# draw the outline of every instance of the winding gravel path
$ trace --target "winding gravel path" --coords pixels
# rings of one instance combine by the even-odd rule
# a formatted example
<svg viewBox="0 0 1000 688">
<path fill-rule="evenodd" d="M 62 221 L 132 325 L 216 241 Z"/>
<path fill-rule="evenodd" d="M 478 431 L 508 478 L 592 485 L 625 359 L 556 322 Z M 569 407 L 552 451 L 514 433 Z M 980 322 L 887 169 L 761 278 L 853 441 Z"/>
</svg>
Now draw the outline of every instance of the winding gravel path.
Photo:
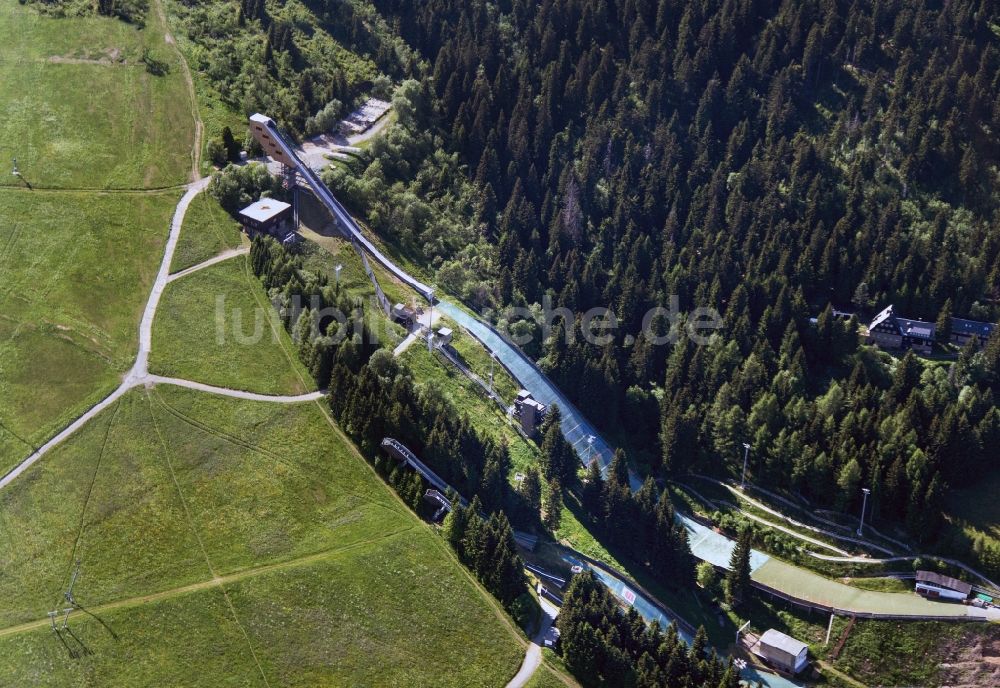
<svg viewBox="0 0 1000 688">
<path fill-rule="evenodd" d="M 227 261 L 239 256 L 249 254 L 250 250 L 250 246 L 242 246 L 234 249 L 230 249 L 219 254 L 210 259 L 175 273 L 170 274 L 167 279 L 168 283 L 217 264 L 223 262 Z"/>
<path fill-rule="evenodd" d="M 542 643 L 547 632 L 554 622 L 560 609 L 544 598 L 540 598 L 539 602 L 541 603 L 543 618 L 538 631 L 529 644 L 522 664 L 517 674 L 507 683 L 506 688 L 523 688 L 530 680 L 542 662 Z"/>
<path fill-rule="evenodd" d="M 267 402 L 283 404 L 293 404 L 321 400 L 325 395 L 325 391 L 317 391 L 300 395 L 268 395 L 214 386 L 182 379 L 165 377 L 156 375 L 148 375 L 141 383 L 156 385 L 160 384 L 176 386 L 212 394 L 245 400 Z"/>
<path fill-rule="evenodd" d="M 186 380 L 151 375 L 147 367 L 152 346 L 152 326 L 163 291 L 169 282 L 215 264 L 245 254 L 249 250 L 244 248 L 231 250 L 184 271 L 171 275 L 170 268 L 180 235 L 184 217 L 193 199 L 209 185 L 210 178 L 206 177 L 185 186 L 186 191 L 176 207 L 160 267 L 148 299 L 139 328 L 139 349 L 135 364 L 125 376 L 119 387 L 103 400 L 91 408 L 34 452 L 0 479 L 0 489 L 4 488 L 40 459 L 71 436 L 103 411 L 111 406 L 130 390 L 139 386 L 163 384 L 187 388 L 207 393 L 239 399 L 287 404 L 315 401 L 323 398 L 324 392 L 320 391 L 296 396 L 273 396 L 213 386 Z"/>
</svg>

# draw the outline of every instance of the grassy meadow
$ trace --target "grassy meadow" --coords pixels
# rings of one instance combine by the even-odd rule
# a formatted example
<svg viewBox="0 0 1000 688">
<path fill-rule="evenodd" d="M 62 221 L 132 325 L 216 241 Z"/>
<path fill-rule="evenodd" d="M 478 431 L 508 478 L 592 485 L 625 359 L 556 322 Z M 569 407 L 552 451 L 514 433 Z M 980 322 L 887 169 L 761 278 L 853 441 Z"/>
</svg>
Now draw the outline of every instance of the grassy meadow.
<svg viewBox="0 0 1000 688">
<path fill-rule="evenodd" d="M 178 186 L 189 179 L 195 128 L 191 102 L 176 51 L 164 41 L 164 28 L 152 9 L 143 30 L 112 18 L 94 16 L 62 18 L 42 15 L 31 6 L 9 1 L 0 5 L 0 139 L 0 276 L 0 475 L 116 387 L 135 355 L 138 321 L 160 260 L 173 208 L 181 193 L 86 193 L 78 190 L 149 189 Z M 141 61 L 145 50 L 169 69 L 163 77 L 150 74 Z M 21 177 L 10 175 L 15 157 Z"/>
<path fill-rule="evenodd" d="M 138 345 L 138 324 L 159 265 L 178 191 L 153 194 L 98 194 L 0 189 L 0 334 L 0 474 L 115 388 L 132 364 Z"/>
<path fill-rule="evenodd" d="M 108 17 L 52 18 L 14 1 L 0 4 L 0 137 L 3 141 L 1 185 L 23 187 L 24 183 L 8 173 L 9 160 L 15 156 L 24 179 L 36 188 L 137 189 L 178 185 L 189 180 L 194 130 L 192 106 L 176 51 L 164 42 L 164 30 L 154 11 L 149 12 L 144 30 Z M 150 75 L 141 60 L 145 47 L 170 70 L 163 76 Z"/>
<path fill-rule="evenodd" d="M 239 256 L 171 282 L 164 291 L 153 327 L 153 349 L 150 359 L 150 371 L 164 376 L 177 377 L 222 387 L 268 394 L 299 394 L 315 389 L 312 379 L 300 362 L 291 339 L 282 326 L 261 285 L 250 269 L 247 256 Z"/>
<path fill-rule="evenodd" d="M 132 391 L 0 494 L 0 593 L 8 603 L 0 607 L 0 685 L 70 685 L 83 681 L 102 686 L 212 685 L 284 685 L 500 685 L 516 672 L 524 652 L 513 626 L 456 562 L 447 545 L 398 501 L 337 430 L 327 422 L 319 404 L 283 405 L 238 401 L 166 386 Z M 59 603 L 75 560 L 82 562 L 74 595 L 95 617 L 75 612 L 69 623 L 75 637 L 52 634 L 45 614 Z M 91 653 L 73 660 L 68 651 L 84 646 Z"/>
<path fill-rule="evenodd" d="M 219 204 L 213 197 L 206 193 L 201 193 L 193 199 L 185 216 L 180 236 L 171 265 L 171 272 L 178 272 L 203 262 L 228 249 L 239 247 L 244 240 L 239 225 Z"/>
</svg>

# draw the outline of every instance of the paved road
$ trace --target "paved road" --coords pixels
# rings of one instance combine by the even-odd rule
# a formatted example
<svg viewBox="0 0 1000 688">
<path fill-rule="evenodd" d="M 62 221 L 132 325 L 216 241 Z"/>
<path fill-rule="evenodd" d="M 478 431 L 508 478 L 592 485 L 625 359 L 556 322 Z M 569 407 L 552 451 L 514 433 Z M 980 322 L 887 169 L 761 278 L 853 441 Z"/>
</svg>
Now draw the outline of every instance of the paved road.
<svg viewBox="0 0 1000 688">
<path fill-rule="evenodd" d="M 529 644 L 522 664 L 518 672 L 508 683 L 506 688 L 521 688 L 526 685 L 542 662 L 542 645 L 545 635 L 554 622 L 560 609 L 544 598 L 540 598 L 543 618 L 539 630 Z"/>
<path fill-rule="evenodd" d="M 408 349 L 418 338 L 418 334 L 414 332 L 411 332 L 393 349 L 393 357 L 398 357 Z"/>
</svg>

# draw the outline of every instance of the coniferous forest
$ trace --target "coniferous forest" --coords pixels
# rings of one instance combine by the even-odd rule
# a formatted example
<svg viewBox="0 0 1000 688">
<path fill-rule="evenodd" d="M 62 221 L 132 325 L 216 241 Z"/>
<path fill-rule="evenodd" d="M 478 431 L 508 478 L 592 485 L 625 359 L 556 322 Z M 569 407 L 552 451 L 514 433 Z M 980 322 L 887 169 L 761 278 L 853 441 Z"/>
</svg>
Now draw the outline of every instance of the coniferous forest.
<svg viewBox="0 0 1000 688">
<path fill-rule="evenodd" d="M 439 283 L 517 334 L 535 335 L 524 347 L 642 473 L 660 478 L 698 472 L 724 476 L 738 470 L 743 442 L 750 443 L 752 479 L 802 494 L 819 505 L 853 511 L 860 508 L 861 486 L 870 487 L 872 518 L 999 575 L 1000 552 L 993 541 L 943 528 L 942 509 L 949 493 L 996 467 L 1000 428 L 1000 340 L 965 348 L 943 362 L 878 352 L 859 336 L 872 316 L 890 303 L 905 316 L 936 322 L 946 334 L 950 316 L 994 322 L 1000 317 L 1000 218 L 996 213 L 1000 111 L 1000 9 L 985 0 L 890 0 L 877 3 L 671 0 L 487 2 L 377 0 L 377 15 L 351 22 L 351 33 L 374 31 L 368 54 L 402 82 L 393 99 L 398 124 L 353 163 L 325 177 L 345 202 L 406 253 L 435 268 Z M 710 306 L 722 314 L 722 327 L 706 346 L 682 336 L 674 345 L 657 345 L 642 334 L 644 315 L 676 295 L 681 311 Z M 582 340 L 582 318 L 559 318 L 556 334 L 543 341 L 537 317 L 544 301 L 579 314 L 594 306 L 610 307 L 620 325 L 600 347 Z M 307 38 L 292 28 L 284 45 L 272 39 L 273 21 L 241 6 L 240 29 L 266 35 L 273 62 L 306 82 L 307 65 L 283 54 Z M 302 131 L 327 97 L 300 96 L 250 104 L 268 108 L 292 131 Z M 220 69 L 213 78 L 228 93 L 244 79 Z M 310 8 L 332 18 L 330 3 Z"/>
<path fill-rule="evenodd" d="M 997 202 L 1000 117 L 1000 8 L 987 0 L 886 0 L 869 4 L 839 0 L 499 0 L 361 3 L 305 2 L 324 21 L 350 17 L 338 30 L 395 81 L 396 125 L 350 162 L 324 175 L 331 188 L 397 250 L 430 270 L 437 283 L 513 333 L 532 337 L 523 347 L 621 451 L 605 477 L 591 469 L 581 482 L 555 416 L 542 428 L 542 474 L 530 474 L 528 495 L 507 486 L 507 448 L 486 442 L 431 394 L 419 393 L 405 367 L 352 341 L 327 349 L 321 337 L 303 350 L 320 382 L 330 379 L 334 414 L 369 452 L 384 432 L 396 432 L 464 493 L 477 496 L 477 506 L 453 542 L 462 559 L 483 578 L 483 542 L 509 547 L 508 522 L 538 525 L 541 479 L 558 505 L 564 490 L 576 491 L 596 533 L 634 544 L 632 555 L 660 579 L 683 584 L 694 575 L 685 536 L 673 524 L 673 507 L 651 479 L 636 493 L 628 487 L 628 466 L 657 481 L 692 473 L 736 475 L 748 443 L 751 480 L 805 496 L 818 506 L 857 513 L 863 487 L 871 488 L 871 518 L 943 554 L 957 555 L 991 575 L 1000 575 L 997 541 L 946 526 L 948 494 L 999 468 L 1000 335 L 981 346 L 947 347 L 951 317 L 996 322 L 1000 316 L 1000 216 Z M 266 36 L 265 72 L 239 102 L 247 109 L 267 108 L 291 133 L 308 134 L 366 87 L 365 79 L 318 80 L 319 53 L 299 49 L 314 40 L 286 17 L 294 3 L 242 3 L 237 19 L 241 34 Z M 937 323 L 939 345 L 932 357 L 881 351 L 865 343 L 866 323 L 890 304 L 899 315 Z M 682 335 L 665 346 L 654 341 L 670 324 L 646 315 L 676 299 L 682 313 L 706 306 L 721 314 L 721 327 L 705 344 Z M 578 659 L 652 676 L 660 659 L 637 634 L 609 657 L 585 650 Z M 619 324 L 604 344 L 586 342 L 586 310 L 609 307 Z M 564 622 L 582 637 L 623 637 L 618 617 Z M 248 80 L 221 67 L 210 74 L 221 92 L 235 94 Z M 542 338 L 543 303 L 562 310 L 554 333 Z M 390 476 L 400 493 L 417 501 L 420 487 Z M 487 583 L 508 605 L 518 584 Z M 580 581 L 578 592 L 599 608 L 601 601 Z M 724 680 L 711 662 L 705 680 Z M 204 43 L 218 55 L 226 42 Z"/>
<path fill-rule="evenodd" d="M 1000 220 L 996 214 L 1000 73 L 997 5 L 984 0 L 855 2 L 739 0 L 684 2 L 679 0 L 456 2 L 375 2 L 428 62 L 439 109 L 426 125 L 443 131 L 482 194 L 475 211 L 483 233 L 495 248 L 492 303 L 502 321 L 505 306 L 551 302 L 580 314 L 593 306 L 610 306 L 622 324 L 604 347 L 552 336 L 534 351 L 554 379 L 604 431 L 632 448 L 631 459 L 655 475 L 726 472 L 740 461 L 742 442 L 751 443 L 755 479 L 802 493 L 819 504 L 857 509 L 862 485 L 871 487 L 875 517 L 900 525 L 925 542 L 938 537 L 944 495 L 996 466 L 1000 433 L 1000 341 L 962 351 L 953 365 L 930 365 L 910 354 L 891 358 L 859 343 L 858 326 L 887 304 L 912 318 L 946 322 L 949 315 L 996 322 L 1000 280 Z M 709 346 L 696 346 L 683 336 L 674 347 L 650 345 L 641 335 L 642 317 L 677 294 L 682 310 L 708 305 L 721 312 L 725 324 Z M 964 540 L 944 545 L 978 557 L 987 570 L 1000 573 L 1000 551 Z M 834 316 L 833 308 L 857 314 L 851 321 Z M 579 333 L 580 318 L 563 326 Z"/>
<path fill-rule="evenodd" d="M 574 577 L 567 590 L 558 620 L 562 635 L 560 641 L 566 665 L 585 686 L 687 686 L 703 688 L 736 688 L 740 685 L 739 674 L 735 667 L 720 660 L 713 649 L 709 651 L 704 627 L 699 630 L 689 648 L 679 637 L 674 626 L 662 629 L 656 624 L 648 626 L 633 608 L 622 614 L 612 594 L 589 572 Z"/>
</svg>

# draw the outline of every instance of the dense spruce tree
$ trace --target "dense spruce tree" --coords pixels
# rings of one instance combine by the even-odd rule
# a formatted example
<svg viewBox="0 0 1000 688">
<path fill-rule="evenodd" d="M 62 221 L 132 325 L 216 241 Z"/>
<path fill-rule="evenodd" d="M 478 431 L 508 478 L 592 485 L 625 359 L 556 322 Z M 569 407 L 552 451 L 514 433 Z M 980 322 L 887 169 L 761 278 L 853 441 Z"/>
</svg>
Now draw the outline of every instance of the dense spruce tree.
<svg viewBox="0 0 1000 688">
<path fill-rule="evenodd" d="M 541 479 L 538 470 L 535 466 L 529 466 L 525 471 L 523 480 L 520 486 L 519 491 L 523 498 L 526 506 L 532 514 L 538 515 L 541 505 Z"/>
<path fill-rule="evenodd" d="M 726 602 L 733 606 L 738 606 L 745 602 L 749 593 L 750 583 L 750 559 L 752 544 L 752 530 L 746 526 L 738 535 L 735 546 L 730 558 L 729 567 L 724 580 Z"/>
<path fill-rule="evenodd" d="M 554 532 L 560 527 L 563 504 L 563 492 L 559 479 L 555 478 L 548 483 L 548 497 L 546 505 L 546 512 L 544 522 L 549 531 Z"/>
<path fill-rule="evenodd" d="M 523 570 L 523 562 L 517 552 L 512 528 L 504 513 L 498 510 L 487 518 L 482 517 L 482 504 L 476 496 L 467 508 L 456 502 L 445 523 L 445 535 L 452 544 L 461 559 L 491 593 L 509 608 L 518 597 L 526 592 L 526 580 Z"/>
<path fill-rule="evenodd" d="M 585 510 L 592 515 L 596 515 L 600 513 L 602 508 L 601 503 L 601 498 L 603 487 L 603 477 L 601 473 L 600 465 L 597 459 L 592 459 L 587 468 L 587 474 L 582 489 L 582 502 Z"/>
<path fill-rule="evenodd" d="M 558 480 L 563 484 L 572 484 L 578 465 L 575 451 L 563 436 L 561 424 L 561 413 L 558 406 L 553 404 L 548 410 L 540 430 L 542 438 L 541 448 L 542 456 L 542 474 L 548 480 Z"/>
</svg>

